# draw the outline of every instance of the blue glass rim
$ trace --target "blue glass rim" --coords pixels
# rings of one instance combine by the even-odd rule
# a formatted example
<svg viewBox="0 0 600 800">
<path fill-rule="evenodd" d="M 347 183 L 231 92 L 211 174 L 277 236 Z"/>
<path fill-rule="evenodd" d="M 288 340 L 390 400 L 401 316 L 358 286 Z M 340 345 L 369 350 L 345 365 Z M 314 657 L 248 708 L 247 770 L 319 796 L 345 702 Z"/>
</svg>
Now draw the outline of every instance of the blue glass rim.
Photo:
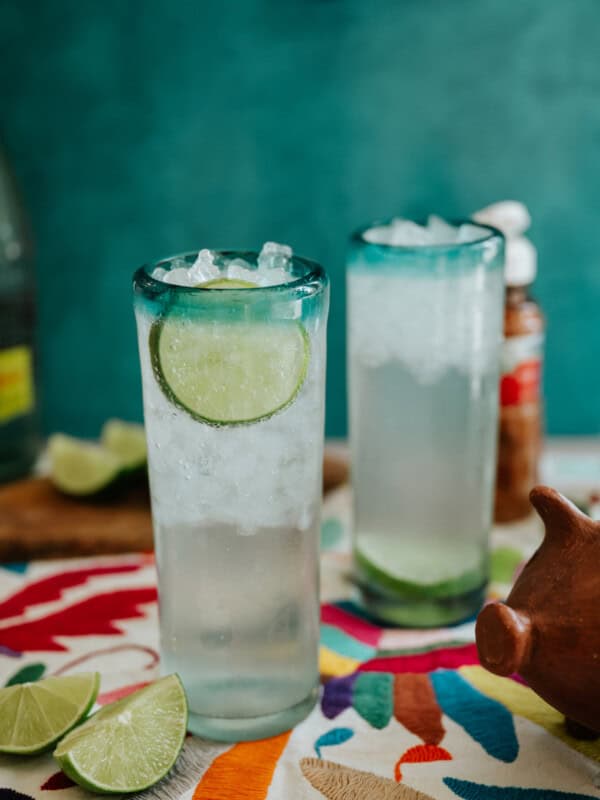
<svg viewBox="0 0 600 800">
<path fill-rule="evenodd" d="M 445 244 L 411 245 L 399 245 L 371 242 L 364 238 L 365 233 L 374 228 L 382 226 L 389 226 L 397 216 L 374 221 L 355 230 L 350 237 L 351 243 L 364 248 L 375 248 L 387 252 L 397 252 L 402 254 L 429 255 L 434 255 L 458 251 L 463 251 L 485 247 L 489 242 L 497 240 L 504 241 L 504 234 L 497 228 L 488 224 L 482 224 L 468 218 L 443 220 L 456 227 L 465 224 L 469 224 L 488 231 L 488 235 L 476 240 L 466 242 Z M 423 226 L 424 220 L 409 220 Z"/>
<path fill-rule="evenodd" d="M 199 294 L 215 296 L 225 293 L 229 296 L 234 293 L 238 295 L 250 293 L 254 300 L 269 297 L 274 298 L 286 293 L 294 293 L 306 287 L 317 287 L 320 291 L 328 285 L 328 276 L 323 267 L 316 262 L 301 256 L 293 255 L 289 260 L 293 267 L 300 267 L 305 273 L 286 282 L 267 286 L 255 286 L 250 290 L 245 288 L 193 287 L 173 284 L 154 278 L 151 273 L 157 268 L 177 260 L 196 259 L 199 251 L 188 251 L 166 257 L 154 262 L 148 262 L 137 269 L 133 276 L 134 289 L 143 293 L 147 292 L 154 296 L 167 291 L 174 296 L 191 296 Z M 257 251 L 243 250 L 211 250 L 216 255 L 226 259 L 240 258 L 255 266 L 259 255 Z M 190 261 L 189 266 L 194 262 Z"/>
</svg>

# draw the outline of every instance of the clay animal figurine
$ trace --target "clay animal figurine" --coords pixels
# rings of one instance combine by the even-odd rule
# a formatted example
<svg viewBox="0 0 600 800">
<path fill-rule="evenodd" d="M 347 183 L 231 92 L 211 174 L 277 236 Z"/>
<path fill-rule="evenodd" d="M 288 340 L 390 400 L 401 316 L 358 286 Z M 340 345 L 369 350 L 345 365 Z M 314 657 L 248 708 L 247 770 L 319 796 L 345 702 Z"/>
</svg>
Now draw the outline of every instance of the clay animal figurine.
<svg viewBox="0 0 600 800">
<path fill-rule="evenodd" d="M 530 493 L 530 501 L 545 524 L 545 538 L 518 578 L 506 602 L 494 602 L 484 607 L 477 618 L 476 639 L 481 664 L 489 671 L 505 676 L 518 672 L 533 690 L 567 717 L 567 724 L 572 734 L 589 739 L 600 735 L 600 522 L 594 522 L 554 489 L 536 486 Z"/>
</svg>

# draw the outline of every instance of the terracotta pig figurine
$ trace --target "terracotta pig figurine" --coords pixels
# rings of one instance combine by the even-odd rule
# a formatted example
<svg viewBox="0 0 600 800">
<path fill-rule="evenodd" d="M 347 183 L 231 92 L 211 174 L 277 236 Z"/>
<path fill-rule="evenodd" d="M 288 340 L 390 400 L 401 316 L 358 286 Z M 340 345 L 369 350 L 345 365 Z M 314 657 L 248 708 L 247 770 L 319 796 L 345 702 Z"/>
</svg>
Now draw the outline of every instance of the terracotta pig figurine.
<svg viewBox="0 0 600 800">
<path fill-rule="evenodd" d="M 494 602 L 484 607 L 477 618 L 476 639 L 481 664 L 491 672 L 504 676 L 518 672 L 533 690 L 567 717 L 567 725 L 573 734 L 588 738 L 600 735 L 600 522 L 594 522 L 555 490 L 547 487 L 535 487 L 530 494 L 530 501 L 545 524 L 545 538 L 518 578 L 506 602 Z"/>
</svg>

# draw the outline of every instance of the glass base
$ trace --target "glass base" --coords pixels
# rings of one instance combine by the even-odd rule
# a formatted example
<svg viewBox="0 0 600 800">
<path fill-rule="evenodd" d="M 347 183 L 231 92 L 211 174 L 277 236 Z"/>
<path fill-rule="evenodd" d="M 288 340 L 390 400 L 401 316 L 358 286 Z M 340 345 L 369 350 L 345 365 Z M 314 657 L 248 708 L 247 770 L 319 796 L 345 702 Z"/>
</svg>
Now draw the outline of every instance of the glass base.
<svg viewBox="0 0 600 800">
<path fill-rule="evenodd" d="M 319 691 L 319 687 L 315 686 L 303 700 L 295 705 L 278 712 L 256 717 L 235 718 L 210 717 L 197 714 L 191 711 L 189 715 L 188 730 L 194 734 L 206 738 L 226 742 L 251 741 L 273 736 L 289 730 L 308 716 L 317 701 Z"/>
<path fill-rule="evenodd" d="M 486 583 L 463 594 L 449 597 L 421 598 L 405 598 L 379 594 L 363 586 L 359 586 L 360 603 L 370 616 L 383 623 L 400 627 L 429 628 L 447 626 L 463 622 L 477 614 L 484 604 Z"/>
</svg>

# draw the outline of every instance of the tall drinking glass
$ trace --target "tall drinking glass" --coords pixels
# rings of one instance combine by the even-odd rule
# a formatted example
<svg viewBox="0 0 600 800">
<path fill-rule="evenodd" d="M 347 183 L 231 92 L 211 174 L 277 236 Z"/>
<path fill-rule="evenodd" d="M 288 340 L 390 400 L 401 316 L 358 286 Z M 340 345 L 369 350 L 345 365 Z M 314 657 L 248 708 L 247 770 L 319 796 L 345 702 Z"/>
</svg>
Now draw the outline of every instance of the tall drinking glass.
<svg viewBox="0 0 600 800">
<path fill-rule="evenodd" d="M 482 226 L 480 240 L 450 245 L 396 246 L 369 242 L 369 227 L 352 236 L 347 269 L 350 428 L 354 498 L 354 550 L 356 578 L 364 605 L 376 617 L 397 625 L 430 626 L 453 623 L 472 615 L 481 605 L 488 576 L 488 537 L 491 526 L 497 428 L 497 397 L 503 305 L 503 237 L 497 230 Z"/>
<path fill-rule="evenodd" d="M 251 282 L 216 279 L 206 288 L 177 287 L 151 276 L 190 266 L 197 257 L 194 252 L 139 269 L 134 276 L 134 302 L 139 339 L 154 532 L 158 572 L 162 671 L 179 673 L 188 694 L 192 732 L 224 741 L 262 738 L 290 728 L 310 711 L 316 699 L 319 681 L 317 655 L 319 630 L 318 551 L 321 498 L 328 280 L 321 266 L 296 256 L 289 259 L 284 283 L 263 288 L 250 288 Z M 223 272 L 234 258 L 257 270 L 257 253 L 222 252 L 214 254 L 216 266 Z"/>
</svg>

